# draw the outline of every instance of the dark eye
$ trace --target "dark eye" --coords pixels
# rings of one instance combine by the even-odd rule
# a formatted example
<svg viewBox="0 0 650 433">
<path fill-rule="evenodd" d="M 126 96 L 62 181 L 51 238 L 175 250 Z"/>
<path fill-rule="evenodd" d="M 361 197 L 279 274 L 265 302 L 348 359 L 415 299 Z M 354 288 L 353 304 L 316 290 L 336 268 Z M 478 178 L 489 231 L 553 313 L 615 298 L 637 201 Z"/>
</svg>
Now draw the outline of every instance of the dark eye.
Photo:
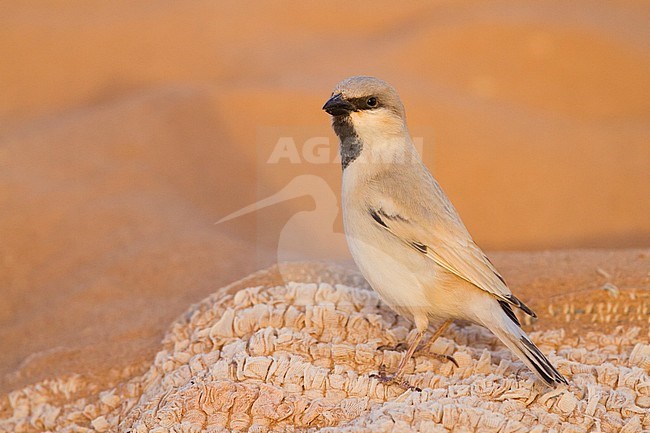
<svg viewBox="0 0 650 433">
<path fill-rule="evenodd" d="M 367 102 L 366 102 L 369 107 L 376 107 L 378 104 L 377 98 L 373 97 L 371 97 L 367 99 Z"/>
</svg>

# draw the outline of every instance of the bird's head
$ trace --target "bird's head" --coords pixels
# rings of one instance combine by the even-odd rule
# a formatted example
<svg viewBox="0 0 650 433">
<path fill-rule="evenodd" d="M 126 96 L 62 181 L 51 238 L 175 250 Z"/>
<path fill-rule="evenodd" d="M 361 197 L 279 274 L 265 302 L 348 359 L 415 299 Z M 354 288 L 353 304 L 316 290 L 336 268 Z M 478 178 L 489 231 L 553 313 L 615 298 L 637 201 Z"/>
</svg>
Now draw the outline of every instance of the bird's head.
<svg viewBox="0 0 650 433">
<path fill-rule="evenodd" d="M 405 142 L 404 137 L 409 137 L 406 125 L 404 108 L 397 92 L 391 85 L 374 77 L 362 76 L 356 76 L 344 80 L 337 84 L 330 98 L 322 108 L 332 116 L 333 127 L 341 142 L 341 154 L 344 169 L 351 161 L 356 159 L 364 148 L 376 154 L 394 151 L 396 147 Z"/>
<path fill-rule="evenodd" d="M 403 121 L 405 116 L 404 109 L 397 92 L 391 85 L 377 78 L 366 76 L 355 76 L 344 80 L 337 84 L 330 98 L 322 108 L 334 117 L 345 116 L 352 116 L 354 120 L 366 117 L 394 117 Z"/>
</svg>

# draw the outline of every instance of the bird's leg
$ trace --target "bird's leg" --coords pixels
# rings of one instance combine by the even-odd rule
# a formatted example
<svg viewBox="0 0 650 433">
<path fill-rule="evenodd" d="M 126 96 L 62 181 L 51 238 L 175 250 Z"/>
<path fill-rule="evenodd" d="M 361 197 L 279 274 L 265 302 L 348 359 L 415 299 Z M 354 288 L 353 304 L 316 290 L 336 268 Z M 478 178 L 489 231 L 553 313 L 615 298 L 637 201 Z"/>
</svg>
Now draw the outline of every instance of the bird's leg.
<svg viewBox="0 0 650 433">
<path fill-rule="evenodd" d="M 402 358 L 395 373 L 394 378 L 395 381 L 401 381 L 406 367 L 409 361 L 412 357 L 415 351 L 419 345 L 424 335 L 424 331 L 418 331 L 414 339 L 409 346 L 407 351 Z"/>
<path fill-rule="evenodd" d="M 415 337 L 408 347 L 407 351 L 403 356 L 394 375 L 386 375 L 385 368 L 382 364 L 378 373 L 370 376 L 377 378 L 381 383 L 388 384 L 394 383 L 406 389 L 410 389 L 419 390 L 419 388 L 411 386 L 408 382 L 403 379 L 405 369 L 416 350 L 420 349 L 420 343 L 425 333 L 426 326 L 422 320 L 418 325 Z M 452 320 L 447 320 L 439 327 L 429 340 L 427 344 L 432 344 L 445 332 L 452 322 Z M 431 355 L 436 357 L 442 361 L 452 361 L 458 368 L 458 364 L 452 356 L 432 353 Z"/>
<path fill-rule="evenodd" d="M 430 339 L 426 344 L 431 345 L 445 332 L 452 322 L 451 319 L 444 322 L 436 331 Z M 457 362 L 453 357 L 453 356 L 441 354 L 433 353 L 429 354 L 437 358 L 442 361 L 449 361 L 453 363 L 456 367 L 460 367 Z M 417 348 L 420 349 L 422 348 Z"/>
<path fill-rule="evenodd" d="M 446 330 L 452 322 L 452 320 L 448 320 L 443 323 L 429 339 L 421 343 L 415 350 L 416 353 L 422 350 L 426 347 L 434 343 Z M 410 346 L 405 342 L 401 342 L 393 346 L 387 345 L 378 346 L 378 350 L 402 351 L 406 351 Z M 447 357 L 447 355 L 438 355 L 442 357 Z M 433 354 L 434 356 L 438 356 L 437 354 Z"/>
<path fill-rule="evenodd" d="M 445 332 L 452 322 L 452 320 L 450 319 L 444 322 L 437 330 L 432 336 L 430 340 L 429 339 L 429 344 L 433 343 Z"/>
<path fill-rule="evenodd" d="M 408 363 L 423 337 L 424 335 L 424 331 L 418 330 L 416 336 L 409 346 L 407 351 L 403 356 L 394 375 L 386 375 L 384 366 L 382 365 L 378 374 L 370 376 L 377 378 L 381 383 L 388 384 L 394 383 L 406 389 L 410 389 L 419 390 L 419 388 L 411 386 L 410 384 L 403 379 L 404 371 Z"/>
</svg>

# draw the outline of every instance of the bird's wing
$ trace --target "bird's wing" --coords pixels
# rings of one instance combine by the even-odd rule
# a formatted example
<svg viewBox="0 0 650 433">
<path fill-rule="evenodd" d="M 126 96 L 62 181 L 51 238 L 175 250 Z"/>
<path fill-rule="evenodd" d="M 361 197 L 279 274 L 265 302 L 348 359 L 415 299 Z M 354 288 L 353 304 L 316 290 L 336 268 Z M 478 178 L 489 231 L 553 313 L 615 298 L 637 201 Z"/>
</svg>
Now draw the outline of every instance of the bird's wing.
<svg viewBox="0 0 650 433">
<path fill-rule="evenodd" d="M 435 215 L 431 212 L 424 212 L 416 206 L 399 206 L 395 200 L 385 195 L 376 202 L 376 206 L 371 206 L 370 215 L 376 223 L 419 253 L 424 255 L 449 272 L 496 297 L 500 301 L 520 308 L 529 315 L 535 317 L 535 313 L 513 295 L 504 280 L 486 256 L 474 242 L 441 190 L 435 192 L 442 201 L 442 214 Z"/>
</svg>

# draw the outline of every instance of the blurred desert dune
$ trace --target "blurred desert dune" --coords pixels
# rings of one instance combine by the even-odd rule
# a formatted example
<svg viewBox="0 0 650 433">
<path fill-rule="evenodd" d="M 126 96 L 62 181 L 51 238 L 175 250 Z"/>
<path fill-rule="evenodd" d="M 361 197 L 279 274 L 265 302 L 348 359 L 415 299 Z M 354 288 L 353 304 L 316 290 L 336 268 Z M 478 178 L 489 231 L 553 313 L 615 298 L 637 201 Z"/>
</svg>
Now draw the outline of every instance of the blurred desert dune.
<svg viewBox="0 0 650 433">
<path fill-rule="evenodd" d="M 291 216 L 316 209 L 319 196 L 302 195 L 217 226 L 214 221 L 281 190 L 300 174 L 321 177 L 338 197 L 340 167 L 334 160 L 337 144 L 321 106 L 338 80 L 351 75 L 368 74 L 383 78 L 400 90 L 412 131 L 422 144 L 423 157 L 460 212 L 479 245 L 488 250 L 521 250 L 602 248 L 597 251 L 498 253 L 494 261 L 520 295 L 599 287 L 606 281 L 595 270 L 602 269 L 617 285 L 648 289 L 648 251 L 616 249 L 649 247 L 650 236 L 650 5 L 644 1 L 602 2 L 467 1 L 447 2 L 229 2 L 215 1 L 91 2 L 79 1 L 4 2 L 0 7 L 0 391 L 5 392 L 45 378 L 74 373 L 94 375 L 97 382 L 108 381 L 107 368 L 142 365 L 158 351 L 160 339 L 174 318 L 218 288 L 276 261 L 281 231 Z M 323 219 L 299 226 L 289 235 L 322 245 L 324 258 L 346 261 L 340 217 L 326 212 Z M 270 158 L 283 136 L 294 143 L 299 160 Z M 326 160 L 305 152 L 305 142 L 314 137 L 324 138 L 317 149 L 330 151 Z M 331 246 L 313 234 L 314 229 L 333 233 Z"/>
</svg>

